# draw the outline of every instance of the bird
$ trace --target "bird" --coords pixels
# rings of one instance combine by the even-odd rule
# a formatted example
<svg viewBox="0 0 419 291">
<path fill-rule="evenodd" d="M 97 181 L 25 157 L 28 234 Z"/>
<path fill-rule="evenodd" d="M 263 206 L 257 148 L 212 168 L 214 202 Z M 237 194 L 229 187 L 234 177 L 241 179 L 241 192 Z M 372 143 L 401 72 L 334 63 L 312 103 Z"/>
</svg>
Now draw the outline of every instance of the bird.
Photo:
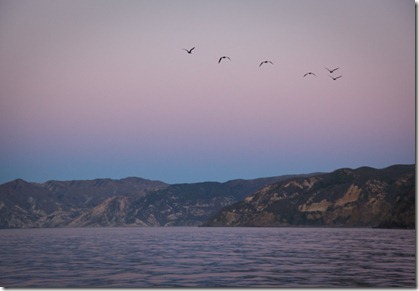
<svg viewBox="0 0 419 291">
<path fill-rule="evenodd" d="M 226 58 L 230 60 L 232 60 L 227 56 L 224 56 L 220 57 L 220 58 L 218 62 L 219 63 L 220 63 L 222 59 Z"/>
<path fill-rule="evenodd" d="M 336 80 L 341 77 L 342 77 L 342 75 L 334 78 L 335 77 L 333 77 L 329 75 L 329 77 L 330 77 L 334 80 Z"/>
<path fill-rule="evenodd" d="M 338 69 L 339 69 L 339 67 L 332 70 L 329 69 L 325 67 L 326 71 L 327 70 L 331 73 L 332 73 Z"/>
<path fill-rule="evenodd" d="M 190 50 L 184 49 L 183 50 L 187 51 L 188 54 L 191 54 L 193 52 L 191 51 L 195 49 L 195 47 L 191 48 Z"/>
<path fill-rule="evenodd" d="M 317 77 L 317 75 L 311 72 L 309 72 L 303 75 L 303 77 L 304 77 L 308 75 L 313 75 Z"/>
<path fill-rule="evenodd" d="M 266 63 L 269 63 L 274 64 L 270 61 L 264 61 L 260 63 L 259 68 L 262 64 Z"/>
</svg>

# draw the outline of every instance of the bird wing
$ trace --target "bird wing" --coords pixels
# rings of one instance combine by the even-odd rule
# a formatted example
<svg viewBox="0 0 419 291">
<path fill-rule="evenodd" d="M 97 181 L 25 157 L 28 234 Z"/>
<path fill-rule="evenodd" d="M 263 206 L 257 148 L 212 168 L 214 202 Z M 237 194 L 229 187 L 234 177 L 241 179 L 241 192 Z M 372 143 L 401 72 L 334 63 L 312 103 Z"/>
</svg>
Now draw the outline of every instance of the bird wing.
<svg viewBox="0 0 419 291">
<path fill-rule="evenodd" d="M 337 79 L 341 77 L 342 77 L 342 75 L 335 78 L 336 79 Z"/>
<path fill-rule="evenodd" d="M 264 62 L 261 62 L 259 66 L 260 67 Z"/>
<path fill-rule="evenodd" d="M 274 63 L 270 61 L 269 61 L 268 62 L 272 64 Z"/>
<path fill-rule="evenodd" d="M 338 69 L 339 69 L 339 67 L 334 69 L 331 71 L 331 73 Z"/>
<path fill-rule="evenodd" d="M 196 48 L 194 47 L 189 50 L 191 51 L 195 49 Z"/>
<path fill-rule="evenodd" d="M 227 58 L 230 60 L 232 60 L 228 57 L 224 57 Z"/>
<path fill-rule="evenodd" d="M 217 62 L 220 63 L 223 58 L 224 57 L 220 57 L 219 61 Z"/>
<path fill-rule="evenodd" d="M 302 76 L 304 77 L 309 74 L 307 73 Z"/>
<path fill-rule="evenodd" d="M 313 73 L 311 74 L 315 75 L 317 78 L 317 75 Z"/>
</svg>

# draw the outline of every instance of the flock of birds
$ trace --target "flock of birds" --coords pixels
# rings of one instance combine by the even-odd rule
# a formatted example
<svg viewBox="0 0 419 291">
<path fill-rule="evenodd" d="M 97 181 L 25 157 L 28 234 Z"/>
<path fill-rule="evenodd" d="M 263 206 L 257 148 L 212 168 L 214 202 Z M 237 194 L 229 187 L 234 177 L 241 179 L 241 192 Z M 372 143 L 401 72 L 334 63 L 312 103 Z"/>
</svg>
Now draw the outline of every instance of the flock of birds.
<svg viewBox="0 0 419 291">
<path fill-rule="evenodd" d="M 268 60 L 264 60 L 266 61 L 262 61 L 259 66 L 260 68 L 263 64 L 267 64 L 269 63 L 273 65 L 273 62 Z M 223 59 L 227 59 L 231 61 L 230 57 L 226 56 L 223 56 L 219 58 L 218 63 L 220 63 Z M 336 68 L 331 70 L 325 67 L 325 69 L 329 71 L 330 74 L 334 74 L 332 73 L 339 69 L 339 67 Z M 190 55 L 195 48 L 196 47 L 193 47 L 190 49 L 189 50 L 184 48 L 183 50 L 185 50 Z M 304 74 L 303 77 L 305 77 L 309 75 L 318 76 L 314 73 L 312 72 L 308 72 Z M 335 77 L 328 75 L 331 78 L 335 81 L 340 78 L 342 77 L 342 75 Z"/>
</svg>

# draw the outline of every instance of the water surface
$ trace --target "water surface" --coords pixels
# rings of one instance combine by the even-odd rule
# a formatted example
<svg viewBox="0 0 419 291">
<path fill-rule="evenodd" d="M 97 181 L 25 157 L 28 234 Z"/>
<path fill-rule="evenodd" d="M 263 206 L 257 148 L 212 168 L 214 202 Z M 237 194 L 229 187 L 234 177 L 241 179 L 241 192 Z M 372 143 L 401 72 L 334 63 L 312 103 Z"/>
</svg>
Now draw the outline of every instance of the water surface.
<svg viewBox="0 0 419 291">
<path fill-rule="evenodd" d="M 415 230 L 312 228 L 246 228 L 145 227 L 141 228 L 72 228 L 50 229 L 0 229 L 0 286 L 7 287 L 214 287 L 416 287 Z"/>
</svg>

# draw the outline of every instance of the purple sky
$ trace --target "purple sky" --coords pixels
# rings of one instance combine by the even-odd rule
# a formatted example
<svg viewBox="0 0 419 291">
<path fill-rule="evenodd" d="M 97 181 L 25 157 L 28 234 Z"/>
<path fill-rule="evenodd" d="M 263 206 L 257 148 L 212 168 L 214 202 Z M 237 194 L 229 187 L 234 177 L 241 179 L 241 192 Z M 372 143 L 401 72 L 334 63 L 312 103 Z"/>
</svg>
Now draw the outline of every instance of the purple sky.
<svg viewBox="0 0 419 291">
<path fill-rule="evenodd" d="M 161 180 L 170 183 L 226 180 L 334 170 L 338 168 L 368 166 L 381 168 L 394 164 L 415 163 L 415 2 L 405 0 L 253 0 L 174 0 L 116 1 L 2 0 L 0 7 L 0 184 L 19 177 L 29 181 L 138 177 Z M 231 57 L 218 64 L 218 58 L 224 55 Z M 191 55 L 181 49 L 196 47 Z M 330 75 L 324 67 L 339 69 Z M 318 76 L 302 77 L 309 70 Z M 343 76 L 334 82 L 328 75 Z M 275 63 L 258 66 L 265 60 Z"/>
</svg>

